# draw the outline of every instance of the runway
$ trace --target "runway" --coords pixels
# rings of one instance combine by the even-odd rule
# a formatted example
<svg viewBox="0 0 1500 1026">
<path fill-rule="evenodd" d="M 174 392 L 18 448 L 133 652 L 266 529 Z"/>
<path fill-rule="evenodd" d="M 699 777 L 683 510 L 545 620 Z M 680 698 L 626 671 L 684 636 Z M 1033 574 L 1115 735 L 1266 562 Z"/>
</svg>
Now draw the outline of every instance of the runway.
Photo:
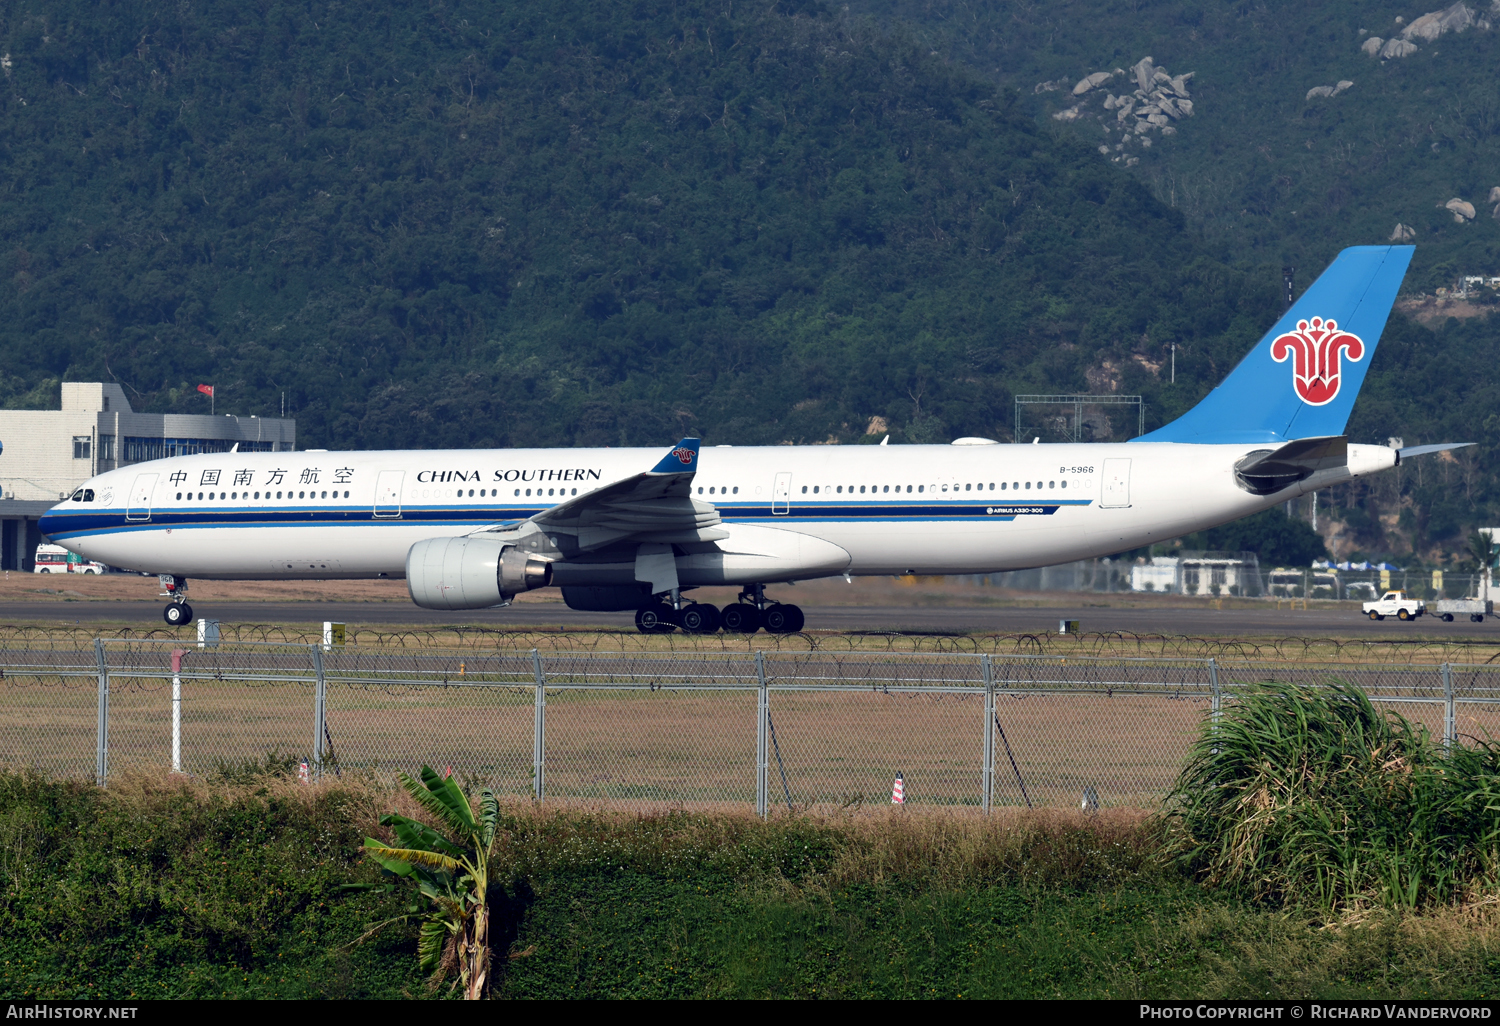
<svg viewBox="0 0 1500 1026">
<path fill-rule="evenodd" d="M 1480 625 L 1461 618 L 1450 624 L 1428 615 L 1408 624 L 1394 619 L 1370 621 L 1354 610 L 1312 608 L 1308 610 L 1117 607 L 1069 605 L 1046 607 L 980 606 L 803 605 L 808 631 L 910 632 L 923 633 L 1055 633 L 1061 619 L 1079 620 L 1083 632 L 1250 637 L 1339 636 L 1409 639 L 1415 637 L 1492 639 L 1500 634 L 1500 620 L 1489 618 Z M 403 625 L 429 627 L 471 624 L 494 627 L 634 630 L 631 613 L 576 612 L 559 603 L 521 603 L 505 609 L 468 611 L 458 614 L 430 611 L 400 602 L 274 601 L 194 601 L 196 615 L 232 623 L 273 623 L 306 624 L 331 620 L 357 626 Z M 138 624 L 145 629 L 163 627 L 159 601 L 96 601 L 0 602 L 0 624 Z"/>
</svg>

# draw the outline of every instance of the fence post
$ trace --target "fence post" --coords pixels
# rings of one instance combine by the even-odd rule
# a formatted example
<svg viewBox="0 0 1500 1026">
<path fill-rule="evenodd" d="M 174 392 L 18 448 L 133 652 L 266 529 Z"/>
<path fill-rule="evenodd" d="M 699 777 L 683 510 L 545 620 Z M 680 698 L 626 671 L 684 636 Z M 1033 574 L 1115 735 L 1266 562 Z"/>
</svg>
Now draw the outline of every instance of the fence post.
<svg viewBox="0 0 1500 1026">
<path fill-rule="evenodd" d="M 984 791 L 982 799 L 982 810 L 985 815 L 990 814 L 994 783 L 994 726 L 996 717 L 995 706 L 995 695 L 991 655 L 983 654 L 981 658 L 983 677 L 985 688 L 982 777 Z"/>
<path fill-rule="evenodd" d="M 109 678 L 105 649 L 102 639 L 96 638 L 95 645 L 98 679 L 96 743 L 96 786 L 107 787 L 108 768 Z"/>
<path fill-rule="evenodd" d="M 1441 666 L 1444 694 L 1444 732 L 1443 743 L 1445 748 L 1451 748 L 1454 742 L 1456 734 L 1456 706 L 1452 684 L 1451 665 L 1446 662 Z"/>
<path fill-rule="evenodd" d="M 757 728 L 756 751 L 756 814 L 764 820 L 768 817 L 768 746 L 767 739 L 768 691 L 764 663 L 764 653 L 758 650 L 755 654 L 755 662 L 758 680 Z"/>
<path fill-rule="evenodd" d="M 1221 716 L 1222 696 L 1215 657 L 1209 657 L 1208 666 L 1211 688 L 1211 732 L 1216 737 Z M 1218 749 L 1214 748 L 1214 754 L 1218 754 Z"/>
<path fill-rule="evenodd" d="M 545 795 L 545 677 L 538 649 L 533 648 L 532 655 L 535 679 L 534 724 L 533 772 L 534 782 L 534 797 L 539 802 L 543 800 Z"/>
<path fill-rule="evenodd" d="M 315 675 L 314 716 L 314 734 L 312 752 L 314 765 L 313 772 L 315 780 L 321 780 L 324 761 L 326 757 L 325 739 L 326 695 L 326 680 L 321 647 L 316 644 L 310 645 Z"/>
</svg>

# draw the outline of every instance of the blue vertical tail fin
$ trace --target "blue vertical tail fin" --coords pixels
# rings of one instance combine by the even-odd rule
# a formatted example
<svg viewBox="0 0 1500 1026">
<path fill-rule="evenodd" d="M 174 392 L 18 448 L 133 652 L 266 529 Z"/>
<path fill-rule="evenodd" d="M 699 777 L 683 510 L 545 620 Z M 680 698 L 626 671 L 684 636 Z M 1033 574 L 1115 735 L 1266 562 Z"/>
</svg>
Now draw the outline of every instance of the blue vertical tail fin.
<svg viewBox="0 0 1500 1026">
<path fill-rule="evenodd" d="M 1414 250 L 1412 246 L 1370 246 L 1345 249 L 1217 388 L 1184 416 L 1134 441 L 1228 444 L 1280 442 L 1298 438 L 1342 435 Z"/>
</svg>

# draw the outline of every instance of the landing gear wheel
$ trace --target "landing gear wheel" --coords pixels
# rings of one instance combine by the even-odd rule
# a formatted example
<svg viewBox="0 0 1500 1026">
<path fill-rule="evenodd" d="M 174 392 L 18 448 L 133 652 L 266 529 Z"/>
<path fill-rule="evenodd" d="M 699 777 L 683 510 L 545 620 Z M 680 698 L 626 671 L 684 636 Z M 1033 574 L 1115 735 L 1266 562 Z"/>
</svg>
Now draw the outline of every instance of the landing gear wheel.
<svg viewBox="0 0 1500 1026">
<path fill-rule="evenodd" d="M 1383 618 L 1377 611 L 1371 610 L 1368 614 L 1368 618 L 1373 621 L 1383 619 Z"/>
<path fill-rule="evenodd" d="M 748 603 L 731 603 L 723 608 L 721 615 L 721 627 L 728 632 L 751 634 L 759 630 L 761 623 L 760 611 L 754 606 Z"/>
<path fill-rule="evenodd" d="M 673 621 L 674 612 L 667 605 L 659 604 L 641 608 L 636 612 L 635 620 L 637 629 L 643 633 L 666 633 L 675 629 L 676 625 Z"/>
<path fill-rule="evenodd" d="M 1403 608 L 1397 612 L 1398 619 L 1404 621 L 1408 621 L 1412 619 L 1411 613 L 1407 609 Z"/>
<path fill-rule="evenodd" d="M 787 611 L 791 621 L 790 632 L 798 632 L 803 629 L 805 622 L 805 617 L 800 607 L 794 605 L 784 606 Z"/>
<path fill-rule="evenodd" d="M 771 634 L 789 634 L 801 630 L 804 623 L 804 617 L 800 608 L 794 605 L 776 603 L 762 611 L 762 625 Z"/>
<path fill-rule="evenodd" d="M 193 622 L 193 612 L 191 606 L 185 603 L 178 603 L 174 602 L 168 604 L 163 611 L 163 618 L 168 625 L 172 627 L 186 626 Z"/>
<path fill-rule="evenodd" d="M 694 603 L 679 612 L 679 621 L 683 629 L 690 633 L 701 634 L 715 633 L 720 627 L 721 617 L 718 609 L 712 605 L 701 603 Z"/>
</svg>

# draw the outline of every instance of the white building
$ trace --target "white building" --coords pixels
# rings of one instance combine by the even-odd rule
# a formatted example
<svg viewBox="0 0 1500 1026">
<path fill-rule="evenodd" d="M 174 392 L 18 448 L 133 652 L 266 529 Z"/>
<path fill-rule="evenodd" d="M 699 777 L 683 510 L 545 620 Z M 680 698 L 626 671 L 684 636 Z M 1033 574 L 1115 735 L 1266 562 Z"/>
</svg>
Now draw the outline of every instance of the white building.
<svg viewBox="0 0 1500 1026">
<path fill-rule="evenodd" d="M 237 444 L 239 451 L 294 451 L 296 420 L 254 417 L 135 413 L 119 384 L 66 382 L 61 385 L 61 410 L 0 410 L 0 569 L 29 571 L 40 536 L 36 524 L 42 513 L 93 475 L 119 467 L 177 455 L 228 451 Z"/>
<path fill-rule="evenodd" d="M 1233 595 L 1252 596 L 1261 595 L 1262 589 L 1257 557 L 1252 553 L 1183 551 L 1177 556 L 1152 556 L 1149 563 L 1143 562 L 1131 567 L 1131 588 L 1135 591 L 1151 591 L 1215 597 Z"/>
</svg>

